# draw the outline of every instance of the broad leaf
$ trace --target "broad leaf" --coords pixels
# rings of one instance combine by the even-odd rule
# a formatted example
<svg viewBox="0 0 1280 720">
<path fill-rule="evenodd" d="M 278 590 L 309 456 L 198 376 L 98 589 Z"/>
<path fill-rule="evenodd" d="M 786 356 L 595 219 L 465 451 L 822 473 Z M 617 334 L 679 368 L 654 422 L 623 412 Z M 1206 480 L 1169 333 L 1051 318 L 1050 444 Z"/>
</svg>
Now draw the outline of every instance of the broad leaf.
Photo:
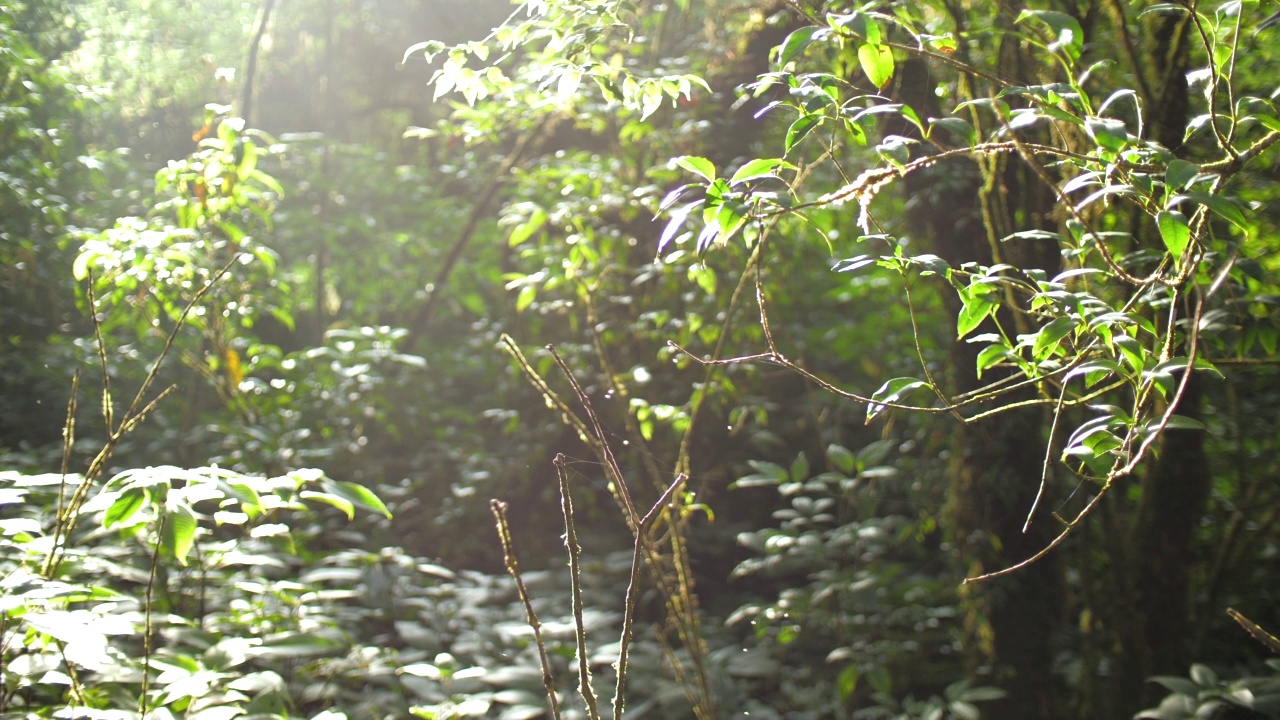
<svg viewBox="0 0 1280 720">
<path fill-rule="evenodd" d="M 671 159 L 675 164 L 680 167 L 696 174 L 702 177 L 709 182 L 713 182 L 716 178 L 716 172 L 714 164 L 706 158 L 693 156 L 681 156 Z"/>
<path fill-rule="evenodd" d="M 1180 211 L 1161 211 L 1157 216 L 1157 222 L 1162 240 L 1170 253 L 1176 261 L 1180 263 L 1191 237 L 1191 231 L 1187 219 Z"/>
<path fill-rule="evenodd" d="M 187 557 L 193 545 L 197 527 L 197 523 L 194 515 L 190 509 L 184 505 L 179 504 L 169 509 L 164 515 L 164 524 L 161 541 L 164 548 L 173 554 L 181 565 L 186 566 L 187 562 Z"/>
<path fill-rule="evenodd" d="M 878 88 L 883 88 L 893 76 L 894 70 L 894 60 L 891 48 L 884 45 L 863 44 L 858 51 L 859 61 L 863 71 L 872 84 Z"/>
</svg>

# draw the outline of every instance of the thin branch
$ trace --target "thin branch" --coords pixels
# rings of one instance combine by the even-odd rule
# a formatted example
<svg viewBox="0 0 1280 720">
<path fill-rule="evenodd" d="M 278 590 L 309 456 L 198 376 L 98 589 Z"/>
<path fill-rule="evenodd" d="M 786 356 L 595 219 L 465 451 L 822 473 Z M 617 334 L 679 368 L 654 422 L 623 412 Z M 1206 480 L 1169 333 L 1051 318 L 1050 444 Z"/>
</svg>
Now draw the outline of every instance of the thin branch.
<svg viewBox="0 0 1280 720">
<path fill-rule="evenodd" d="M 183 308 L 126 412 L 118 428 L 107 427 L 107 439 L 85 473 L 83 480 L 57 519 L 50 550 L 40 570 L 45 577 L 54 577 L 65 554 L 65 546 L 78 521 L 78 511 L 87 498 L 94 480 L 102 473 L 119 442 L 174 388 L 170 387 L 143 406 L 143 400 L 158 377 L 160 368 L 172 349 L 178 335 L 191 312 L 211 289 L 229 272 L 232 266 L 240 260 L 244 253 L 236 253 L 227 263 L 214 273 Z M 105 362 L 104 339 L 99 329 L 97 333 L 100 358 Z M 90 311 L 97 325 L 96 308 L 91 306 Z M 113 413 L 107 412 L 109 418 Z"/>
<path fill-rule="evenodd" d="M 542 634 L 541 625 L 520 571 L 506 514 L 507 503 L 494 499 L 490 501 L 490 510 L 495 519 L 496 527 L 503 550 L 506 569 L 515 581 L 519 597 L 526 613 L 527 621 L 533 632 L 542 671 L 543 684 L 548 699 L 553 720 L 559 720 L 560 712 L 553 673 Z"/>
<path fill-rule="evenodd" d="M 535 139 L 550 131 L 561 119 L 561 114 L 543 116 L 537 125 L 520 136 L 481 193 L 461 231 L 448 251 L 433 280 L 427 287 L 427 298 L 408 326 L 411 337 L 418 337 L 426 331 L 434 310 L 444 293 L 444 287 L 461 258 L 465 249 L 488 214 L 491 206 L 512 170 L 525 159 Z"/>
<path fill-rule="evenodd" d="M 1280 639 L 1274 636 L 1233 608 L 1227 608 L 1226 613 L 1257 641 L 1269 649 L 1272 653 L 1280 654 Z"/>
<path fill-rule="evenodd" d="M 144 597 L 144 633 L 143 642 L 144 646 L 142 687 L 139 699 L 139 715 L 144 718 L 148 712 L 148 695 L 150 683 L 150 674 L 153 649 L 152 643 L 153 625 L 153 608 L 154 594 L 160 561 L 159 557 L 163 541 L 164 530 L 167 522 L 167 513 L 161 513 L 156 532 L 156 538 L 151 556 L 151 566 Z"/>
<path fill-rule="evenodd" d="M 523 353 L 516 342 L 508 335 L 503 333 L 500 338 L 500 344 L 513 358 L 529 383 L 534 386 L 552 408 L 560 412 L 565 423 L 573 427 L 583 442 L 593 446 L 589 428 L 568 405 L 547 383 L 537 372 Z"/>
<path fill-rule="evenodd" d="M 1139 427 L 1136 421 L 1139 413 L 1134 413 L 1135 423 L 1126 436 L 1114 466 L 1108 473 L 1102 488 L 1050 543 L 1030 557 L 1010 567 L 965 579 L 962 584 L 985 581 L 1014 573 L 1042 559 L 1064 541 L 1071 533 L 1096 507 L 1113 486 L 1115 480 L 1132 472 L 1144 458 L 1147 451 L 1157 438 L 1161 437 L 1180 403 L 1193 372 L 1198 348 L 1198 328 L 1203 308 L 1203 300 L 1199 299 L 1192 320 L 1192 336 L 1189 341 L 1188 361 L 1175 394 L 1155 428 L 1149 432 L 1136 451 L 1128 453 L 1128 461 L 1121 465 L 1127 451 L 1131 446 Z M 1155 381 L 1148 381 L 1149 389 Z M 1139 399 L 1139 408 L 1145 403 Z"/>
<path fill-rule="evenodd" d="M 71 393 L 68 402 L 63 431 L 63 448 L 60 468 L 61 480 L 59 486 L 59 493 L 57 509 L 55 518 L 63 518 L 66 505 L 67 480 L 70 464 L 70 459 L 75 439 L 76 414 L 78 405 L 78 390 L 80 379 L 80 370 L 76 369 L 73 373 Z"/>
<path fill-rule="evenodd" d="M 581 585 L 581 548 L 577 539 L 572 500 L 565 465 L 565 456 L 559 453 L 554 461 L 559 481 L 562 510 L 565 522 L 565 544 L 569 557 L 572 603 L 576 638 L 579 669 L 579 688 L 590 720 L 600 720 L 598 703 L 592 684 L 583 611 L 584 604 Z"/>
<path fill-rule="evenodd" d="M 598 419 L 589 398 L 563 359 L 552 345 L 547 345 L 547 349 L 563 372 L 583 407 L 596 441 L 593 445 L 601 455 L 609 478 L 622 505 L 629 526 L 634 533 L 638 533 L 640 519 L 631 496 L 630 489 L 608 442 L 608 437 Z"/>
<path fill-rule="evenodd" d="M 97 300 L 95 294 L 95 286 L 96 280 L 91 270 L 87 276 L 86 291 L 90 317 L 96 340 L 100 366 L 102 387 L 101 410 L 107 434 L 109 435 L 115 431 L 113 416 L 114 410 L 112 397 L 110 389 L 110 377 L 108 361 L 106 355 L 106 344 L 103 336 L 102 327 L 97 308 Z"/>
<path fill-rule="evenodd" d="M 637 603 L 639 577 L 644 557 L 644 543 L 642 539 L 649 531 L 655 521 L 668 506 L 677 489 L 683 486 L 688 477 L 682 474 L 676 478 L 641 521 L 634 545 L 628 587 L 626 592 L 619 653 L 616 665 L 617 679 L 615 694 L 613 701 L 613 718 L 622 719 L 625 702 L 625 684 L 628 670 L 629 652 L 633 632 L 635 608 Z"/>
<path fill-rule="evenodd" d="M 1045 456 L 1042 465 L 1042 472 L 1038 489 L 1023 526 L 1022 533 L 1027 533 L 1033 517 L 1045 491 L 1052 462 L 1053 443 L 1056 432 L 1063 410 L 1063 404 L 1067 391 L 1067 383 L 1063 382 L 1046 443 Z"/>
</svg>

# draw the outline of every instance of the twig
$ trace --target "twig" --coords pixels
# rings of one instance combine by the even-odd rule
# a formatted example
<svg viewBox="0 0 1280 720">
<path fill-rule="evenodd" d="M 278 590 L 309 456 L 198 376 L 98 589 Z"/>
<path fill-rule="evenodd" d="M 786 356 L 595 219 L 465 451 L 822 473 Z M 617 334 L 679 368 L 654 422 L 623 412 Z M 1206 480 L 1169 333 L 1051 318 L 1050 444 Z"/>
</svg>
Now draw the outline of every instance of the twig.
<svg viewBox="0 0 1280 720">
<path fill-rule="evenodd" d="M 210 278 L 185 305 L 143 381 L 118 427 L 107 426 L 107 439 L 84 474 L 83 480 L 57 518 L 50 550 L 41 569 L 42 574 L 49 579 L 56 574 L 65 555 L 65 547 L 78 521 L 78 511 L 87 498 L 94 480 L 101 475 L 119 442 L 129 432 L 174 388 L 170 387 L 142 407 L 142 402 L 157 378 L 161 365 L 172 349 L 173 345 L 189 314 L 212 288 L 225 276 L 244 253 L 237 253 Z M 97 319 L 97 308 L 90 306 L 90 312 L 97 331 L 100 359 L 105 364 L 104 342 Z M 107 409 L 103 414 L 110 419 L 113 415 L 113 411 Z M 103 391 L 110 407 L 109 394 Z M 93 296 L 90 288 L 89 297 Z"/>
<path fill-rule="evenodd" d="M 559 720 L 560 713 L 554 678 L 541 630 L 541 626 L 522 576 L 520 572 L 508 521 L 506 516 L 507 504 L 493 498 L 490 502 L 490 508 L 495 520 L 497 531 L 502 545 L 506 569 L 515 581 L 519 596 L 526 613 L 527 621 L 533 632 L 543 675 L 543 684 L 548 699 L 553 720 Z"/>
<path fill-rule="evenodd" d="M 508 335 L 504 333 L 500 339 L 501 345 L 513 358 L 530 384 L 541 393 L 545 401 L 561 413 L 564 422 L 574 428 L 583 442 L 589 445 L 593 445 L 587 426 L 568 405 L 547 383 L 537 372 L 520 349 L 517 343 Z"/>
<path fill-rule="evenodd" d="M 1163 414 L 1157 426 L 1152 430 L 1135 451 L 1130 451 L 1138 426 L 1136 419 L 1140 413 L 1134 412 L 1135 423 L 1127 435 L 1114 466 L 1108 473 L 1102 488 L 1050 543 L 1030 557 L 1010 567 L 965 579 L 962 584 L 984 581 L 1013 573 L 1042 559 L 1066 539 L 1069 534 L 1093 511 L 1112 487 L 1115 480 L 1132 472 L 1143 459 L 1151 444 L 1162 435 L 1179 404 L 1193 372 L 1198 348 L 1198 330 L 1204 301 L 1200 299 L 1191 320 L 1192 336 L 1189 341 L 1188 361 L 1174 396 Z M 1127 453 L 1129 460 L 1120 465 Z M 1139 401 L 1138 409 L 1146 402 Z"/>
<path fill-rule="evenodd" d="M 620 720 L 623 716 L 625 700 L 625 682 L 627 674 L 630 643 L 633 635 L 634 613 L 637 602 L 639 575 L 644 559 L 644 543 L 643 539 L 661 513 L 666 508 L 677 489 L 682 486 L 688 478 L 682 474 L 676 478 L 641 521 L 634 545 L 628 588 L 626 593 L 619 654 L 616 666 L 617 681 L 613 705 L 613 718 Z"/>
<path fill-rule="evenodd" d="M 1273 653 L 1280 654 L 1280 639 L 1269 633 L 1261 627 L 1234 609 L 1232 608 L 1227 608 L 1226 612 L 1228 616 L 1236 622 L 1257 641 L 1265 646 Z"/>
<path fill-rule="evenodd" d="M 80 372 L 78 368 L 73 372 L 71 393 L 68 401 L 66 417 L 64 421 L 63 436 L 63 449 L 60 468 L 61 480 L 59 486 L 59 493 L 58 504 L 55 518 L 62 518 L 67 500 L 66 496 L 67 480 L 70 463 L 70 458 L 75 439 L 75 426 L 78 403 L 78 389 L 80 378 Z"/>
<path fill-rule="evenodd" d="M 579 399 L 595 437 L 593 445 L 600 454 L 615 492 L 622 506 L 629 526 L 633 532 L 638 532 L 640 519 L 631 497 L 629 486 L 613 453 L 606 434 L 595 413 L 589 397 L 582 388 L 564 360 L 552 345 L 545 347 L 559 366 Z"/>
<path fill-rule="evenodd" d="M 102 379 L 102 387 L 101 410 L 107 434 L 113 433 L 115 429 L 113 418 L 114 409 L 110 386 L 110 378 L 109 369 L 102 329 L 97 310 L 97 299 L 95 295 L 95 286 L 96 280 L 91 270 L 87 276 L 86 291 L 90 317 L 96 340 Z"/>
<path fill-rule="evenodd" d="M 589 720 L 600 720 L 598 703 L 592 684 L 583 611 L 584 605 L 581 586 L 581 549 L 577 539 L 573 511 L 573 505 L 565 465 L 565 458 L 563 454 L 558 454 L 554 461 L 559 481 L 562 510 L 565 521 L 565 544 L 569 558 L 572 602 L 576 639 L 579 670 L 579 690 L 584 700 Z"/>
<path fill-rule="evenodd" d="M 149 691 L 152 653 L 152 615 L 154 592 L 159 566 L 159 556 L 163 540 L 163 535 L 167 521 L 167 514 L 161 513 L 156 532 L 156 539 L 151 558 L 151 566 L 144 598 L 144 648 L 142 685 L 139 701 L 139 716 L 146 717 L 148 710 L 148 700 L 147 695 Z"/>
<path fill-rule="evenodd" d="M 1042 467 L 1042 473 L 1038 489 L 1023 526 L 1022 530 L 1023 534 L 1027 533 L 1035 512 L 1044 494 L 1052 461 L 1053 443 L 1059 421 L 1063 411 L 1063 404 L 1067 391 L 1067 383 L 1064 382 L 1061 389 L 1046 443 L 1046 449 Z"/>
</svg>

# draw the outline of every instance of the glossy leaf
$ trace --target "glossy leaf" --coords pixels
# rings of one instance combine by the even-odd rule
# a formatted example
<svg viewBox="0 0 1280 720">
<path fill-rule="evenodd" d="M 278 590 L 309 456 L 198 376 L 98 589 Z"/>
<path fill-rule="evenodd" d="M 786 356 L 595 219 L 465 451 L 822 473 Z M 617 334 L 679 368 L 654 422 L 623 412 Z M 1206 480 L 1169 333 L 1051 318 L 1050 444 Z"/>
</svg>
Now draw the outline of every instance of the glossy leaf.
<svg viewBox="0 0 1280 720">
<path fill-rule="evenodd" d="M 1180 262 L 1191 238 L 1191 231 L 1186 218 L 1182 213 L 1175 211 L 1161 211 L 1157 216 L 1157 222 L 1161 237 L 1166 247 L 1175 260 Z"/>
</svg>

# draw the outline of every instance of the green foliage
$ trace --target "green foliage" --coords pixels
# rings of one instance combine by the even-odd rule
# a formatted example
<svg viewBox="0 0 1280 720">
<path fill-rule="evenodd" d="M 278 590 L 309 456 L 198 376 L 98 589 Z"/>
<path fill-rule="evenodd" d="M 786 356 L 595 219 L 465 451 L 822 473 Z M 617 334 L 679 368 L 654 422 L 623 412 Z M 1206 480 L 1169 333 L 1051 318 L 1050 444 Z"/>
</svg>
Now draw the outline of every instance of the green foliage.
<svg viewBox="0 0 1280 720">
<path fill-rule="evenodd" d="M 91 215 L 83 206 L 100 189 L 101 171 L 114 163 L 110 157 L 91 146 L 91 127 L 102 118 L 99 92 L 78 83 L 62 62 L 65 54 L 75 48 L 79 35 L 73 9 L 59 2 L 6 3 L 0 21 L 0 197 L 0 439 L 0 446 L 31 449 L 56 432 L 62 420 L 57 402 L 46 406 L 39 400 L 66 391 L 65 365 L 43 351 L 44 339 L 77 322 L 69 268 L 74 252 L 58 241 L 68 226 L 88 222 Z"/>
<path fill-rule="evenodd" d="M 92 482 L 80 476 L 0 474 L 7 510 L 0 562 L 7 577 L 3 710 L 39 714 L 73 711 L 89 717 L 138 708 L 171 716 L 201 712 L 229 717 L 245 713 L 282 717 L 306 702 L 308 683 L 329 681 L 317 659 L 342 657 L 353 645 L 338 617 L 337 595 L 321 600 L 319 583 L 281 579 L 278 572 L 301 562 L 300 552 L 314 539 L 308 503 L 360 507 L 385 514 L 387 508 L 367 490 L 329 480 L 317 471 L 298 471 L 276 478 L 253 477 L 218 468 L 158 467 L 126 471 L 109 480 L 78 509 L 65 502 Z M 95 528 L 77 528 L 75 519 L 96 518 Z M 295 668 L 282 675 L 286 662 Z"/>
<path fill-rule="evenodd" d="M 1135 716 L 1135 720 L 1190 720 L 1196 718 L 1214 717 L 1230 708 L 1240 708 L 1254 712 L 1260 717 L 1276 717 L 1280 712 L 1280 661 L 1270 660 L 1267 664 L 1273 672 L 1271 676 L 1248 676 L 1233 680 L 1223 679 L 1209 667 L 1198 664 L 1191 667 L 1188 678 L 1164 676 L 1154 677 L 1150 679 L 1170 692 L 1157 707 L 1145 710 Z"/>
<path fill-rule="evenodd" d="M 1027 7 L 1014 17 L 969 18 L 958 5 L 880 3 L 851 12 L 822 3 L 780 11 L 792 25 L 743 87 L 765 115 L 782 116 L 782 123 L 720 156 L 695 149 L 694 112 L 640 105 L 645 135 L 634 129 L 635 95 L 609 95 L 605 57 L 637 56 L 626 77 L 666 69 L 665 49 L 694 41 L 669 37 L 651 55 L 621 46 L 633 28 L 654 28 L 685 11 L 627 4 L 605 6 L 547 3 L 496 31 L 484 44 L 422 47 L 451 58 L 436 80 L 439 94 L 460 88 L 469 106 L 458 118 L 574 102 L 577 122 L 598 140 L 615 129 L 623 149 L 671 134 L 678 148 L 634 169 L 610 155 L 609 188 L 633 187 L 635 200 L 668 215 L 653 245 L 662 263 L 638 276 L 646 280 L 685 266 L 689 280 L 712 295 L 726 284 L 707 282 L 707 271 L 746 261 L 738 291 L 755 284 L 759 333 L 731 328 L 737 293 L 704 341 L 710 350 L 707 383 L 684 406 L 667 398 L 627 397 L 639 437 L 652 449 L 659 418 L 686 441 L 708 396 L 750 417 L 750 404 L 731 383 L 750 361 L 779 365 L 866 407 L 867 422 L 912 411 L 959 419 L 967 429 L 1039 406 L 1052 421 L 1021 429 L 1044 454 L 1026 523 L 1045 522 L 1041 497 L 1072 508 L 1041 546 L 976 574 L 986 581 L 1044 558 L 1106 501 L 1133 510 L 1139 535 L 1162 522 L 1147 515 L 1160 497 L 1153 487 L 1111 500 L 1115 487 L 1137 474 L 1160 474 L 1156 459 L 1177 436 L 1206 431 L 1200 385 L 1229 376 L 1225 367 L 1273 363 L 1275 354 L 1244 341 L 1246 327 L 1276 319 L 1269 310 L 1242 311 L 1241 303 L 1267 302 L 1273 285 L 1255 270 L 1267 262 L 1274 222 L 1243 199 L 1271 162 L 1276 113 L 1266 80 L 1240 67 L 1238 50 L 1256 13 L 1239 3 L 1154 10 L 1186 17 L 1176 54 L 1191 63 L 1186 108 L 1170 106 L 1176 83 L 1157 89 L 1150 84 L 1181 73 L 1143 66 L 1128 25 L 1158 22 L 1143 12 L 1097 7 L 1089 13 Z M 626 221 L 602 222 L 603 193 L 560 165 L 510 204 L 516 247 L 563 236 L 569 248 L 540 247 L 540 262 L 511 280 L 519 311 L 550 307 L 548 291 L 577 289 L 608 384 L 620 393 L 652 394 L 617 380 L 609 358 L 636 344 L 602 331 L 600 294 L 611 272 L 633 273 L 603 261 L 601 226 L 632 232 Z M 783 312 L 801 306 L 814 272 L 797 281 L 787 273 L 805 234 L 821 238 L 843 272 L 905 297 L 910 340 L 893 347 L 916 364 L 866 378 L 877 391 L 864 395 L 839 388 L 833 355 L 791 337 L 812 319 Z M 832 553 L 821 532 L 799 534 L 798 524 L 824 521 L 839 496 L 828 488 L 816 497 L 799 493 L 779 515 L 814 549 L 810 577 Z M 953 224 L 901 221 L 897 186 L 929 197 L 908 202 L 940 210 Z M 758 462 L 738 486 L 805 486 L 783 467 Z M 968 365 L 950 371 L 983 380 L 972 387 L 941 374 L 937 349 L 952 338 Z M 585 196 L 577 214 L 556 212 L 527 194 L 559 187 L 563 197 Z M 965 485 L 949 503 L 979 505 L 974 515 L 1008 513 L 979 506 L 1000 493 Z M 577 88 L 595 70 L 606 90 L 603 108 Z M 946 236 L 966 224 L 980 251 L 949 248 Z M 979 599 L 965 608 L 974 635 L 985 633 Z M 949 321 L 925 298 L 941 285 Z M 1102 30 L 1096 13 L 1115 14 L 1115 29 Z M 795 629 L 781 628 L 773 642 L 794 643 Z M 978 209 L 964 212 L 965 191 L 978 194 Z M 838 676 L 824 680 L 831 688 L 855 686 Z M 579 167 L 598 158 L 561 154 Z M 676 316 L 703 320 L 682 302 Z M 807 547 L 777 534 L 778 547 Z M 986 540 L 999 557 L 1005 537 Z M 677 455 L 673 467 L 689 468 L 689 456 Z M 966 536 L 963 553 L 985 541 Z M 1081 486 L 1092 490 L 1082 502 L 1073 501 Z M 1253 69 L 1275 66 L 1269 53 Z M 659 182 L 657 194 L 637 178 Z"/>
<path fill-rule="evenodd" d="M 158 717 L 542 717 L 550 693 L 575 717 L 582 677 L 611 684 L 624 646 L 631 654 L 626 713 L 636 717 L 1125 717 L 1142 707 L 1141 677 L 1199 658 L 1224 667 L 1250 660 L 1223 630 L 1219 606 L 1274 608 L 1277 338 L 1274 48 L 1258 2 L 1143 7 L 1095 2 L 993 8 L 977 3 L 660 3 L 529 2 L 485 38 L 487 5 L 466 4 L 481 32 L 465 37 L 441 3 L 250 5 L 83 4 L 36 24 L 27 4 L 4 16 L 0 128 L 14 150 L 1 161 L 3 460 L 8 467 L 57 468 L 62 448 L 30 444 L 53 439 L 74 368 L 103 376 L 102 422 L 75 408 L 65 464 L 89 466 L 88 481 L 8 473 L 2 524 L 13 583 L 6 593 L 5 711 L 118 716 L 146 708 Z M 1198 667 L 1150 717 L 1184 717 L 1265 699 L 1266 681 L 1219 681 Z M 509 500 L 514 539 L 541 622 L 542 648 L 508 578 L 443 566 L 499 569 L 485 501 Z M 582 439 L 601 455 L 568 465 L 578 520 L 576 577 L 537 569 L 560 551 L 551 455 L 579 456 Z M 646 509 L 680 476 L 683 484 L 656 506 L 649 536 L 628 537 L 609 503 Z M 103 126 L 78 134 L 98 98 L 74 82 L 111 83 Z M 266 28 L 256 80 L 237 66 L 258 20 Z M 206 103 L 256 98 L 254 130 Z M 115 142 L 134 146 L 115 175 L 87 172 Z M 1031 559 L 1039 564 L 977 586 L 958 583 Z M 436 106 L 410 96 L 434 72 Z M 30 405 L 41 410 L 45 434 L 22 428 Z M 440 34 L 401 53 L 431 22 Z M 369 70 L 402 61 L 394 80 Z M 167 348 L 180 362 L 148 367 Z M 112 400 L 143 387 L 131 408 Z"/>
<path fill-rule="evenodd" d="M 772 514 L 778 526 L 739 533 L 738 542 L 759 556 L 746 559 L 733 571 L 736 578 L 766 577 L 784 589 L 773 602 L 741 606 L 727 618 L 729 627 L 749 629 L 748 641 L 759 658 L 770 658 L 772 669 L 758 676 L 762 682 L 772 678 L 804 679 L 781 688 L 795 717 L 828 717 L 842 708 L 893 704 L 894 686 L 910 687 L 937 682 L 950 658 L 960 652 L 960 637 L 952 621 L 961 614 L 955 589 L 957 578 L 943 574 L 936 558 L 941 543 L 936 516 L 925 511 L 912 516 L 904 481 L 892 463 L 893 443 L 879 440 L 856 453 L 834 443 L 826 449 L 825 472 L 812 472 L 805 454 L 798 455 L 789 468 L 753 460 L 754 472 L 735 481 L 736 489 L 772 487 L 783 502 Z M 927 717 L 927 710 L 911 701 L 908 715 L 880 714 L 881 710 L 867 710 L 866 717 Z M 826 658 L 817 668 L 810 658 Z M 834 565 L 831 558 L 846 559 Z"/>
</svg>

